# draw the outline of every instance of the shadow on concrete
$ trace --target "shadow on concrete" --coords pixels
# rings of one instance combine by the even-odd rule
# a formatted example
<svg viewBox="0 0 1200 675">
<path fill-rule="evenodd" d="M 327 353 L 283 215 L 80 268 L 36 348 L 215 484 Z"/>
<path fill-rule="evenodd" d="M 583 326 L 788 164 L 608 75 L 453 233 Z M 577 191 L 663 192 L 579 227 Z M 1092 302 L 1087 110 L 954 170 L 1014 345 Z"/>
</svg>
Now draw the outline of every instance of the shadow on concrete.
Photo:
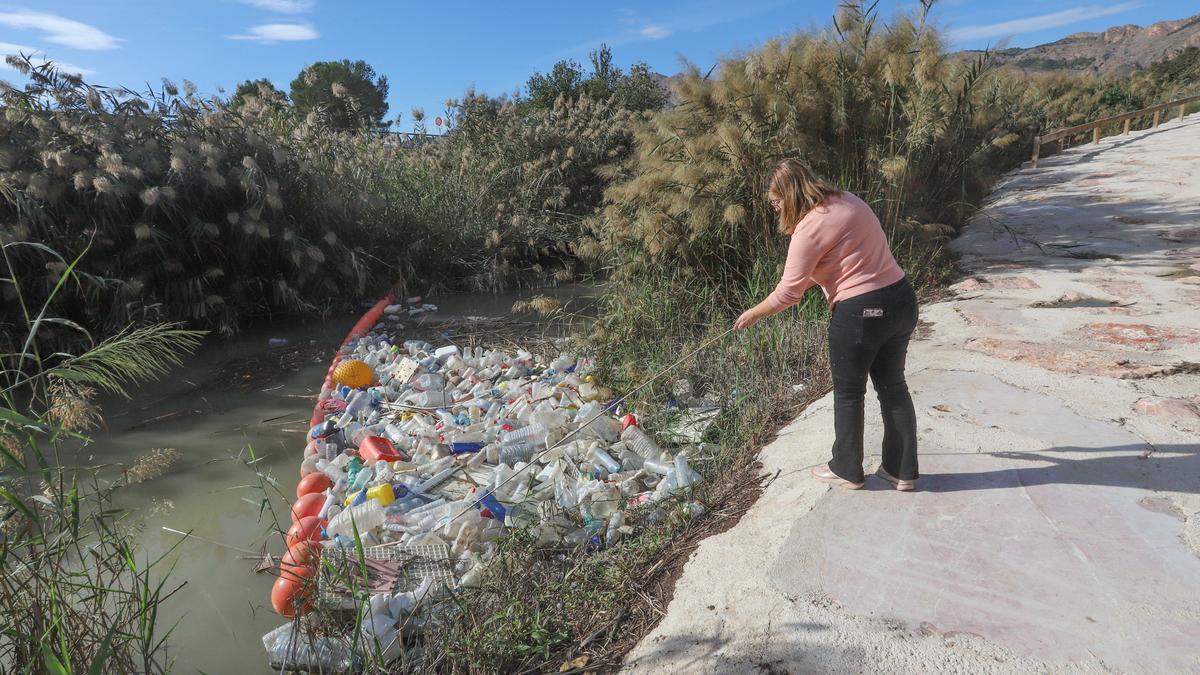
<svg viewBox="0 0 1200 675">
<path fill-rule="evenodd" d="M 760 640 L 735 642 L 723 637 L 680 636 L 663 639 L 655 643 L 654 649 L 635 661 L 626 663 L 626 669 L 632 672 L 655 669 L 669 663 L 677 672 L 734 673 L 760 673 L 772 675 L 801 672 L 827 672 L 837 664 L 864 663 L 867 658 L 866 650 L 856 647 L 832 648 L 827 644 L 817 644 L 804 641 L 803 636 L 807 633 L 829 630 L 829 625 L 807 622 L 784 622 L 770 627 Z M 692 658 L 684 660 L 678 657 L 680 653 L 695 654 Z"/>
<path fill-rule="evenodd" d="M 1139 191 L 1123 189 L 1119 179 L 1127 176 L 1130 181 L 1174 183 L 1194 174 L 1190 157 L 1168 157 L 1155 165 L 1137 153 L 1137 144 L 1160 135 L 1193 130 L 1200 125 L 1200 115 L 1090 149 L 1053 157 L 1041 167 L 1009 174 L 998 193 L 1005 204 L 988 203 L 976 219 L 974 236 L 964 239 L 972 250 L 964 251 L 977 261 L 972 273 L 1011 272 L 1014 261 L 1033 269 L 1079 271 L 1087 267 L 1104 269 L 1097 259 L 1107 258 L 1123 268 L 1169 266 L 1194 254 L 1200 243 L 1195 227 L 1200 221 L 1200 210 L 1193 200 L 1162 201 L 1156 198 L 1129 196 Z M 1162 187 L 1168 193 L 1178 190 L 1169 184 Z M 1161 149 L 1162 139 L 1157 139 L 1154 147 Z M 1182 235 L 1181 240 L 1170 238 L 1173 234 Z M 1114 157 L 1109 150 L 1121 150 Z"/>
<path fill-rule="evenodd" d="M 979 472 L 943 473 L 923 473 L 917 490 L 935 493 L 1026 487 L 1051 484 L 1068 484 L 1118 487 L 1200 494 L 1200 443 L 1194 444 L 1155 446 L 1149 456 L 1143 457 L 1149 446 L 1139 444 L 1096 448 L 1072 447 L 1054 447 L 1041 452 L 1014 452 L 980 453 L 992 457 L 1023 462 L 1047 463 L 1049 466 L 1016 466 Z M 880 480 L 867 481 L 871 489 L 890 489 Z M 1117 456 L 1090 457 L 1086 455 L 1100 453 L 1123 453 Z M 1060 456 L 1063 454 L 1079 454 L 1078 458 Z"/>
</svg>

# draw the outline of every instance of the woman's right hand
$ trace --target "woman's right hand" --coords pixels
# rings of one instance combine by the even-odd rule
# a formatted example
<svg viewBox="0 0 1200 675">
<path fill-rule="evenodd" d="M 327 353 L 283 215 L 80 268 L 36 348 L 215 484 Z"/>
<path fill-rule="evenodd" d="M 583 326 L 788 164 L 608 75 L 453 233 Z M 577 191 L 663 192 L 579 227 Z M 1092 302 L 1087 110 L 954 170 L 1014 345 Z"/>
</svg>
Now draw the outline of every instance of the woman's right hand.
<svg viewBox="0 0 1200 675">
<path fill-rule="evenodd" d="M 734 323 L 734 329 L 745 330 L 752 326 L 759 321 L 761 317 L 757 311 L 758 307 L 754 307 L 743 312 Z"/>
</svg>

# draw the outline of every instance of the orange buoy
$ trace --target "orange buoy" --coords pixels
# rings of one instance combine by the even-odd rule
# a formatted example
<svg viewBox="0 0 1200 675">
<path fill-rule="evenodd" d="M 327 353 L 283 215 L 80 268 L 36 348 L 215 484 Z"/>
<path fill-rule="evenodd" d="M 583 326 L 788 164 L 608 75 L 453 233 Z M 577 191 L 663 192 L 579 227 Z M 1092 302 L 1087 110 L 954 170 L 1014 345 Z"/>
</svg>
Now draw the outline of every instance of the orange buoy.
<svg viewBox="0 0 1200 675">
<path fill-rule="evenodd" d="M 280 564 L 280 570 L 296 567 L 301 567 L 314 570 L 319 562 L 323 545 L 319 542 L 302 540 L 297 542 L 283 554 Z"/>
<path fill-rule="evenodd" d="M 332 378 L 335 385 L 344 385 L 354 388 L 368 387 L 375 377 L 370 367 L 363 361 L 356 359 L 348 359 L 341 362 L 334 368 Z"/>
<path fill-rule="evenodd" d="M 310 492 L 298 498 L 291 506 L 291 519 L 294 524 L 302 518 L 310 516 L 317 516 L 320 512 L 324 504 L 326 498 L 325 494 L 318 492 Z"/>
<path fill-rule="evenodd" d="M 274 584 L 271 593 L 272 606 L 277 613 L 287 618 L 292 618 L 298 613 L 302 614 L 308 612 L 311 608 L 310 599 L 314 580 L 310 577 L 303 577 L 295 575 L 280 575 Z"/>
<path fill-rule="evenodd" d="M 281 564 L 280 569 L 280 576 L 283 576 L 294 579 L 301 580 L 309 579 L 315 576 L 316 572 L 316 565 L 309 566 L 299 565 L 295 565 L 285 566 Z M 297 542 L 301 544 L 306 542 Z"/>
<path fill-rule="evenodd" d="M 289 550 L 294 547 L 297 542 L 302 541 L 310 541 L 319 542 L 321 539 L 321 529 L 327 522 L 315 516 L 308 516 L 302 518 L 291 526 L 287 532 L 286 537 L 287 546 Z"/>
<path fill-rule="evenodd" d="M 297 486 L 296 493 L 297 497 L 302 497 L 307 494 L 316 493 L 321 493 L 332 486 L 332 482 L 324 473 L 311 473 L 300 480 Z"/>
</svg>

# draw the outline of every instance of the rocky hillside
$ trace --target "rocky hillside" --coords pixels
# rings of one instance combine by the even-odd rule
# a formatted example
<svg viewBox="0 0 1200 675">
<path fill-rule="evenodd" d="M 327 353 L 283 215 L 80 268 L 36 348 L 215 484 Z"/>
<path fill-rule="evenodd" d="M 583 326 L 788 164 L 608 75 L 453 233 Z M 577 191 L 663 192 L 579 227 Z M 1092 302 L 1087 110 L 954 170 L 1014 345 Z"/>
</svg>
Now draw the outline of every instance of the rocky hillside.
<svg viewBox="0 0 1200 675">
<path fill-rule="evenodd" d="M 1200 47 L 1200 14 L 1185 19 L 1159 22 L 1147 27 L 1127 25 L 1113 27 L 1103 32 L 1083 32 L 1072 34 L 1054 42 L 1029 48 L 1010 48 L 997 51 L 994 55 L 997 64 L 1020 69 L 1029 72 L 1067 72 L 1124 75 L 1170 56 L 1188 47 Z M 976 55 L 978 51 L 967 51 L 959 53 L 965 56 Z"/>
</svg>

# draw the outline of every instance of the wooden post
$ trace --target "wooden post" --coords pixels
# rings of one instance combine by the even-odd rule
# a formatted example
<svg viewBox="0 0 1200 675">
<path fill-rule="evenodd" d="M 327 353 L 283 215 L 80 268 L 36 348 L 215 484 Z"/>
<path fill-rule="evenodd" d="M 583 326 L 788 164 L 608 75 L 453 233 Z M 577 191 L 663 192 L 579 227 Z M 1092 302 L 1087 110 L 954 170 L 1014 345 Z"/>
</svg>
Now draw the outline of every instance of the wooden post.
<svg viewBox="0 0 1200 675">
<path fill-rule="evenodd" d="M 1036 136 L 1034 140 L 1032 157 L 1031 160 L 1031 165 L 1033 169 L 1037 167 L 1040 151 L 1041 140 L 1040 136 Z"/>
<path fill-rule="evenodd" d="M 1186 104 L 1180 104 L 1179 109 L 1178 120 L 1182 121 L 1185 115 L 1185 110 Z"/>
<path fill-rule="evenodd" d="M 1057 153 L 1061 155 L 1065 148 L 1065 139 L 1060 137 L 1057 141 Z"/>
<path fill-rule="evenodd" d="M 1093 129 L 1093 144 L 1099 144 L 1101 137 L 1101 130 L 1099 126 L 1098 126 Z"/>
<path fill-rule="evenodd" d="M 1129 135 L 1131 128 L 1131 119 L 1127 118 L 1124 122 L 1124 135 Z"/>
<path fill-rule="evenodd" d="M 1155 110 L 1153 118 L 1153 128 L 1158 128 L 1160 121 L 1161 115 L 1161 111 Z"/>
</svg>

